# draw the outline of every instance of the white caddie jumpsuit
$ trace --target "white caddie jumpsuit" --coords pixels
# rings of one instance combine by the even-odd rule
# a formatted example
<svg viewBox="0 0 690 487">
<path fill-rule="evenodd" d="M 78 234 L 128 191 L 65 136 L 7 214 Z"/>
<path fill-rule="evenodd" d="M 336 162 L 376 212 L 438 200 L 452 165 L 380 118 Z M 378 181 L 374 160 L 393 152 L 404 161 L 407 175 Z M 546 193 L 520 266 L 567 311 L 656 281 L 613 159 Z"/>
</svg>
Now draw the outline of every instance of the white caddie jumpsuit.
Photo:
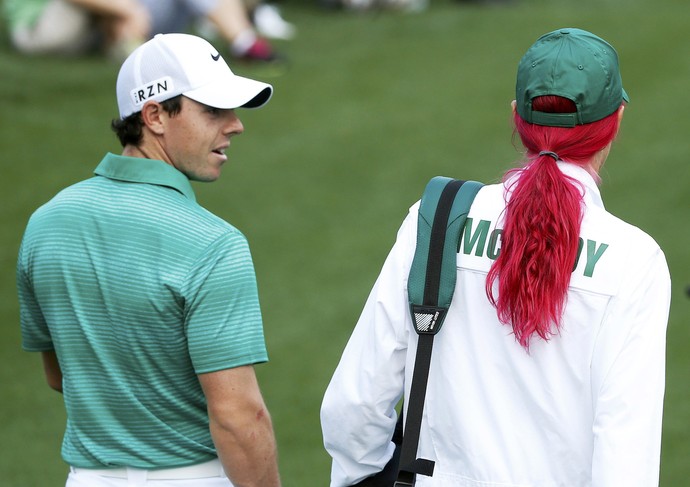
<svg viewBox="0 0 690 487">
<path fill-rule="evenodd" d="M 443 327 L 435 338 L 419 446 L 418 457 L 435 461 L 434 477 L 417 476 L 417 487 L 650 487 L 658 485 L 665 370 L 665 340 L 670 301 L 670 277 L 664 255 L 652 237 L 606 212 L 593 177 L 577 165 L 559 162 L 562 171 L 582 183 L 585 207 L 580 236 L 581 250 L 571 280 L 561 330 L 548 341 L 533 337 L 529 353 L 517 343 L 511 327 L 500 323 L 485 293 L 485 277 L 500 248 L 501 215 L 505 208 L 503 184 L 485 186 L 479 192 L 470 211 L 457 262 L 458 278 L 453 302 Z M 347 486 L 382 469 L 392 454 L 391 436 L 396 420 L 394 408 L 402 392 L 409 393 L 417 341 L 408 310 L 406 282 L 415 247 L 418 203 L 410 209 L 363 310 L 324 397 L 321 412 L 324 445 L 333 459 L 331 487 Z"/>
</svg>

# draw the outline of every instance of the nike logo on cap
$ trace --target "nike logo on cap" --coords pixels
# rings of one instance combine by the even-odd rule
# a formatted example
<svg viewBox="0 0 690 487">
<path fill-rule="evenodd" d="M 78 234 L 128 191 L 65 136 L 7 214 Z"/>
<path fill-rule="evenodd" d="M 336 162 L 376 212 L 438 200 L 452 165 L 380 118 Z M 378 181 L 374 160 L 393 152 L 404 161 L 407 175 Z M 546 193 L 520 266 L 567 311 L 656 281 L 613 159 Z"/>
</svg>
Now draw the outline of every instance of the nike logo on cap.
<svg viewBox="0 0 690 487">
<path fill-rule="evenodd" d="M 220 57 L 220 53 L 218 53 L 215 55 L 214 56 L 211 52 L 211 56 L 214 61 L 218 61 L 219 60 L 221 56 Z"/>
</svg>

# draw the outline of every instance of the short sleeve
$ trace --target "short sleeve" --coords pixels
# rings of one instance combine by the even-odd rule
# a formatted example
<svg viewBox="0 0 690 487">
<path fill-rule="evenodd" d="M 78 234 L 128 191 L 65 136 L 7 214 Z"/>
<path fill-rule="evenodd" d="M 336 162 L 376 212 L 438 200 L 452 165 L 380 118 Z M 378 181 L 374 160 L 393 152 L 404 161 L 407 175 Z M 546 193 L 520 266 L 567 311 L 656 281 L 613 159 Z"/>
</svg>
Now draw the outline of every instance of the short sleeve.
<svg viewBox="0 0 690 487">
<path fill-rule="evenodd" d="M 189 353 L 196 373 L 205 373 L 268 361 L 267 356 L 255 272 L 247 241 L 241 233 L 234 231 L 223 235 L 209 246 L 193 267 L 187 278 L 183 289 L 185 322 Z"/>
<path fill-rule="evenodd" d="M 36 298 L 31 281 L 30 260 L 25 238 L 20 248 L 17 264 L 16 273 L 16 280 L 19 304 L 20 308 L 20 323 L 23 349 L 27 351 L 38 352 L 53 350 L 54 348 L 52 340 L 48 326 Z"/>
</svg>

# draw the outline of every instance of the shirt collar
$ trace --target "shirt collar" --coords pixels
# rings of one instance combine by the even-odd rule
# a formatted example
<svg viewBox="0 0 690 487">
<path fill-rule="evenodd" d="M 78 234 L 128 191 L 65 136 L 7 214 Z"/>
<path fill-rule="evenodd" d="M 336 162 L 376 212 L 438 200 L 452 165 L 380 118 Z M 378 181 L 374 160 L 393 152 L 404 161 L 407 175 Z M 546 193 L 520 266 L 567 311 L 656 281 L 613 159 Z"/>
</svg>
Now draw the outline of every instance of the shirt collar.
<svg viewBox="0 0 690 487">
<path fill-rule="evenodd" d="M 604 209 L 604 204 L 599 189 L 592 175 L 584 168 L 575 164 L 561 161 L 557 163 L 560 170 L 566 175 L 580 182 L 584 191 L 583 196 L 584 200 L 587 205 L 593 205 Z"/>
<path fill-rule="evenodd" d="M 598 187 L 592 175 L 587 170 L 580 166 L 563 161 L 557 161 L 558 167 L 562 173 L 578 182 L 575 186 L 579 189 L 583 197 L 585 204 L 589 206 L 595 206 L 604 209 L 604 204 Z M 504 184 L 507 195 L 511 193 L 513 186 L 520 174 L 519 171 L 512 174 Z"/>
<path fill-rule="evenodd" d="M 107 153 L 95 170 L 94 174 L 115 180 L 138 183 L 145 183 L 168 187 L 176 190 L 192 201 L 196 201 L 195 194 L 188 178 L 172 166 L 160 160 L 122 156 L 111 153 Z"/>
</svg>

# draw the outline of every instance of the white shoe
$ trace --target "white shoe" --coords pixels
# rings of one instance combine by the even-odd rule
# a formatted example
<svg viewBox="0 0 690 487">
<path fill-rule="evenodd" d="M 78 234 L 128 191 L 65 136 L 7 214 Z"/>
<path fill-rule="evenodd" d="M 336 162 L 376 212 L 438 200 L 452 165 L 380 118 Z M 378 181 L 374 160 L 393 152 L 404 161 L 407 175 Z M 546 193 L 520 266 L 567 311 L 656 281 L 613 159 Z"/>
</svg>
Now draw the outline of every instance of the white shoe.
<svg viewBox="0 0 690 487">
<path fill-rule="evenodd" d="M 261 3 L 254 10 L 252 17 L 256 28 L 259 33 L 268 38 L 276 39 L 289 40 L 294 38 L 296 34 L 296 30 L 295 26 L 284 20 L 280 14 L 279 9 L 273 5 Z"/>
</svg>

